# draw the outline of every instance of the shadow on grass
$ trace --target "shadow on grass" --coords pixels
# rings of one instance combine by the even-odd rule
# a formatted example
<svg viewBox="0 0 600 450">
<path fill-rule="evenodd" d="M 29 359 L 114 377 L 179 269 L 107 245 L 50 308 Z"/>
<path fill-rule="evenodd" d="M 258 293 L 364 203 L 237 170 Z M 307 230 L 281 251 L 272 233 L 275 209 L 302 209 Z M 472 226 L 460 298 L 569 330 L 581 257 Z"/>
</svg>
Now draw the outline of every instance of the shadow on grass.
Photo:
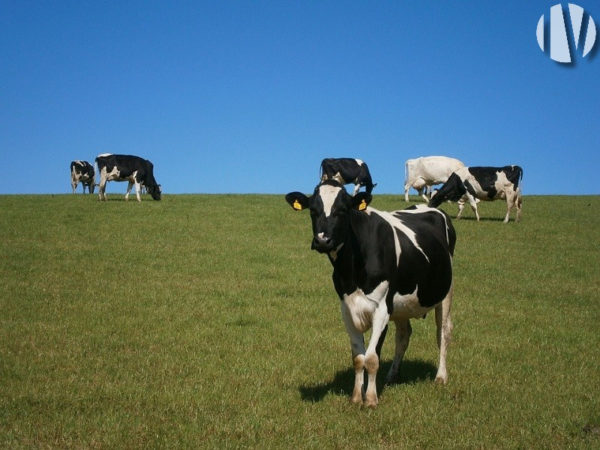
<svg viewBox="0 0 600 450">
<path fill-rule="evenodd" d="M 299 389 L 302 400 L 310 402 L 316 402 L 321 401 L 328 394 L 351 396 L 354 383 L 354 369 L 350 366 L 348 369 L 337 372 L 333 380 L 315 385 L 305 386 L 300 386 Z M 433 382 L 438 368 L 429 362 L 418 360 L 404 360 L 400 368 L 399 375 L 399 379 L 393 384 L 411 384 L 419 382 L 428 381 Z M 381 364 L 378 372 L 377 381 L 378 394 L 380 394 L 385 390 L 384 379 L 391 366 L 392 362 L 391 360 Z"/>
</svg>

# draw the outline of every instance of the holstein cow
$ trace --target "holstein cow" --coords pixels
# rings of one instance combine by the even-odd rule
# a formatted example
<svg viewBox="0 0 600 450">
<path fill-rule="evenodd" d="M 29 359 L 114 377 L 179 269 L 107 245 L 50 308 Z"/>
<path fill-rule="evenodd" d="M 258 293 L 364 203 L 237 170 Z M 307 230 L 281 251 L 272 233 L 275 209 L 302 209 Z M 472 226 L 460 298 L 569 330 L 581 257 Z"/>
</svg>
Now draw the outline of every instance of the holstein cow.
<svg viewBox="0 0 600 450">
<path fill-rule="evenodd" d="M 372 179 L 367 164 L 363 161 L 359 159 L 345 158 L 325 158 L 321 163 L 321 181 L 332 179 L 336 179 L 343 185 L 353 183 L 355 187 L 353 195 L 356 195 L 361 186 L 365 186 L 367 193 L 371 193 L 376 184 L 373 184 Z"/>
<path fill-rule="evenodd" d="M 421 196 L 428 202 L 430 200 L 426 196 L 427 187 L 446 182 L 452 173 L 461 168 L 464 167 L 464 163 L 457 159 L 443 156 L 429 156 L 427 157 L 422 157 L 407 160 L 405 164 L 405 201 L 409 202 L 409 192 L 410 188 L 416 189 Z"/>
<path fill-rule="evenodd" d="M 450 313 L 453 287 L 452 276 L 452 261 L 456 237 L 450 218 L 442 211 L 422 205 L 400 211 L 384 212 L 368 207 L 372 195 L 363 191 L 352 198 L 341 185 L 332 179 L 318 184 L 310 198 L 299 192 L 288 193 L 285 200 L 296 210 L 310 209 L 313 235 L 312 249 L 327 254 L 333 267 L 333 283 L 341 302 L 341 313 L 350 341 L 355 374 L 355 379 L 351 402 L 363 403 L 364 369 L 368 374 L 364 402 L 365 406 L 374 407 L 378 404 L 376 380 L 381 350 L 390 320 L 396 324 L 396 346 L 394 359 L 385 382 L 390 383 L 396 379 L 401 361 L 409 343 L 411 332 L 410 318 L 423 318 L 428 311 L 435 309 L 437 328 L 437 338 L 440 354 L 436 382 L 447 383 L 446 356 L 452 328 Z M 372 327 L 372 334 L 366 351 L 363 334 Z"/>
<path fill-rule="evenodd" d="M 480 220 L 476 203 L 480 200 L 487 200 L 506 199 L 507 205 L 507 212 L 503 222 L 508 223 L 511 209 L 515 206 L 517 211 L 515 221 L 519 221 L 521 216 L 522 202 L 521 189 L 519 185 L 522 178 L 522 168 L 515 165 L 500 167 L 465 167 L 453 173 L 445 184 L 438 190 L 429 203 L 429 207 L 438 207 L 443 201 L 458 201 L 459 209 L 457 219 L 461 218 L 465 201 L 468 201 L 474 212 L 478 221 Z"/>
<path fill-rule="evenodd" d="M 96 159 L 96 163 L 100 172 L 99 195 L 99 200 L 106 200 L 105 190 L 107 181 L 129 181 L 125 199 L 128 200 L 129 194 L 133 185 L 135 185 L 137 200 L 141 202 L 140 192 L 141 186 L 145 187 L 154 200 L 161 200 L 161 190 L 154 177 L 153 172 L 153 164 L 148 160 L 143 159 L 137 156 L 110 154 L 100 154 Z"/>
<path fill-rule="evenodd" d="M 76 193 L 76 188 L 79 182 L 81 182 L 84 194 L 86 185 L 90 194 L 94 193 L 95 183 L 95 172 L 93 166 L 89 162 L 80 160 L 76 160 L 71 162 L 70 166 L 71 174 L 71 182 L 73 193 Z"/>
</svg>

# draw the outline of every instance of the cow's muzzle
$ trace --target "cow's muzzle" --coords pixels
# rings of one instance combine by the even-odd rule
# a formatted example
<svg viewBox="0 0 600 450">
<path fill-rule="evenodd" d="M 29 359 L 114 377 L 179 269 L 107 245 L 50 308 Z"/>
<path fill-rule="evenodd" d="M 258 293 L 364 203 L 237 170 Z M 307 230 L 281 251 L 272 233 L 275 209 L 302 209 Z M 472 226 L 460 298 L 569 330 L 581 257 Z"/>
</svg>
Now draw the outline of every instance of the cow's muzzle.
<svg viewBox="0 0 600 450">
<path fill-rule="evenodd" d="M 312 242 L 311 249 L 317 251 L 321 253 L 328 253 L 334 249 L 334 245 L 332 239 L 323 235 L 319 235 L 314 237 Z"/>
</svg>

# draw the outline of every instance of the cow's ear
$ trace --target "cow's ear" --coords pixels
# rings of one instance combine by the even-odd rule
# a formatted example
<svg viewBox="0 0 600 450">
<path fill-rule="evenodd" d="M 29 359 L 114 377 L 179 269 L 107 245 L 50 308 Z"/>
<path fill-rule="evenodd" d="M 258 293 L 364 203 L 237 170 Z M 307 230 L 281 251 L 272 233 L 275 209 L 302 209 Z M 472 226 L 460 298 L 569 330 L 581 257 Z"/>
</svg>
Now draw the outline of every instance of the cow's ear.
<svg viewBox="0 0 600 450">
<path fill-rule="evenodd" d="M 307 208 L 309 203 L 309 198 L 305 195 L 299 192 L 291 192 L 286 195 L 285 198 L 288 203 L 295 210 L 300 211 Z"/>
<path fill-rule="evenodd" d="M 364 192 L 360 192 L 356 195 L 352 199 L 353 208 L 359 211 L 364 211 L 370 203 L 372 200 L 372 195 L 368 193 Z"/>
</svg>

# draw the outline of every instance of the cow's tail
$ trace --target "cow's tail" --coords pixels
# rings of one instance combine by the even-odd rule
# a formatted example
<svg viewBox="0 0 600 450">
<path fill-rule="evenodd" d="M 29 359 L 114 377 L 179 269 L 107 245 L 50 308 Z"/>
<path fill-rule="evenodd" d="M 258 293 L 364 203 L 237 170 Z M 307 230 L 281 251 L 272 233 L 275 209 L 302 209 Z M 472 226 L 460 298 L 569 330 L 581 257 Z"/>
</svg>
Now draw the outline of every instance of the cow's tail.
<svg viewBox="0 0 600 450">
<path fill-rule="evenodd" d="M 517 176 L 518 188 L 522 188 L 523 169 L 519 166 L 515 166 L 515 168 L 517 172 Z"/>
</svg>

